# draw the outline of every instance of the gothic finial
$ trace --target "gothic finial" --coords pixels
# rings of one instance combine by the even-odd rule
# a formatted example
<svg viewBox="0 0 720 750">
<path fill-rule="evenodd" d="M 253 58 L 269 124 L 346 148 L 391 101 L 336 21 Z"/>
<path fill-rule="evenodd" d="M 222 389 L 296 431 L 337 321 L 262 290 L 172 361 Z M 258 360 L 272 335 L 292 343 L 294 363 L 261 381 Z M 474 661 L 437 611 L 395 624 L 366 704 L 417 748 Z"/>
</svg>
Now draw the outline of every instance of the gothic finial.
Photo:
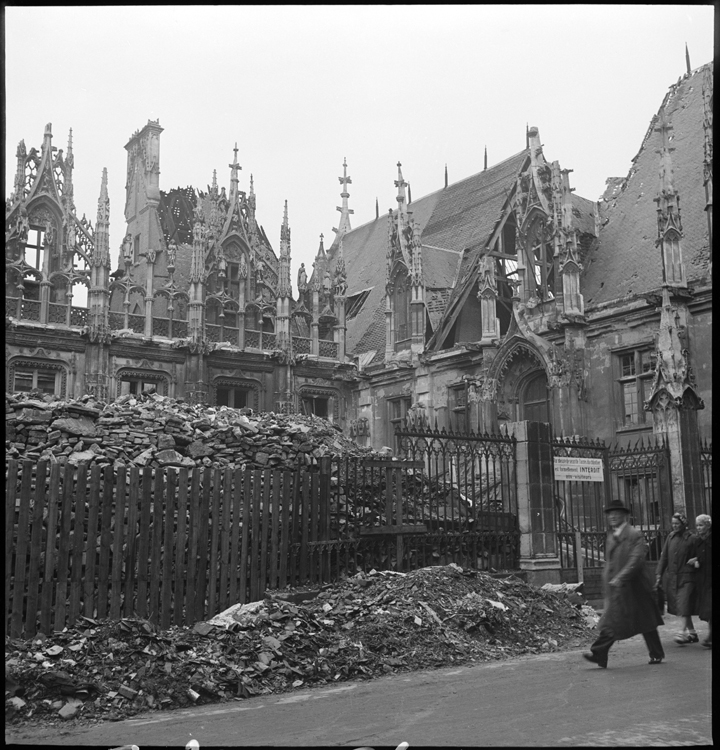
<svg viewBox="0 0 720 750">
<path fill-rule="evenodd" d="M 283 223 L 286 227 L 288 224 L 288 204 L 287 200 L 285 200 L 284 205 L 284 212 Z M 252 185 L 252 180 L 251 183 Z"/>
<path fill-rule="evenodd" d="M 484 170 L 487 170 L 488 166 L 487 161 L 487 148 L 485 145 L 484 154 Z"/>
<path fill-rule="evenodd" d="M 526 149 L 529 149 L 529 123 L 526 122 Z"/>
<path fill-rule="evenodd" d="M 447 188 L 448 186 L 448 175 L 447 164 L 445 164 L 444 177 L 444 187 Z"/>
<path fill-rule="evenodd" d="M 377 196 L 376 199 L 376 220 L 379 219 L 379 204 Z"/>
<path fill-rule="evenodd" d="M 685 46 L 686 65 L 687 71 L 687 76 L 691 75 L 691 69 L 689 53 L 687 43 L 686 41 Z"/>
<path fill-rule="evenodd" d="M 251 172 L 250 177 L 250 187 L 249 191 L 251 195 L 254 195 L 254 182 L 253 175 Z M 287 200 L 286 202 L 286 207 L 287 205 Z"/>
<path fill-rule="evenodd" d="M 217 189 L 217 170 L 213 169 L 212 187 L 213 189 Z"/>
<path fill-rule="evenodd" d="M 412 201 L 411 194 L 411 188 L 410 183 L 407 183 L 408 191 L 408 203 L 409 205 Z"/>
</svg>

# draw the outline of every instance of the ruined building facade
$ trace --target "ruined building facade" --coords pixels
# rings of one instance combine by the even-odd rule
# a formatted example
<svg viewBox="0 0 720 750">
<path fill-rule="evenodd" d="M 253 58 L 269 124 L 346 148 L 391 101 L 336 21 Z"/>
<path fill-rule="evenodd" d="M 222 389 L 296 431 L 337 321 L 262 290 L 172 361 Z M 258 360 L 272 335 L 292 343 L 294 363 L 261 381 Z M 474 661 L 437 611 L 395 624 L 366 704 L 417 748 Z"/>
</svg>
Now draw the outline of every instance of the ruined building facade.
<svg viewBox="0 0 720 750">
<path fill-rule="evenodd" d="M 537 128 L 528 128 L 525 149 L 462 181 L 412 201 L 405 178 L 412 166 L 397 164 L 396 205 L 371 222 L 351 228 L 347 164 L 342 164 L 340 222 L 328 250 L 321 241 L 312 270 L 299 269 L 292 294 L 290 230 L 286 206 L 277 253 L 255 217 L 256 201 L 251 174 L 248 192 L 241 190 L 236 148 L 229 170 L 229 188 L 219 187 L 216 173 L 206 191 L 188 187 L 162 192 L 159 183 L 161 125 L 151 121 L 127 142 L 126 223 L 118 268 L 111 270 L 106 174 L 102 175 L 96 224 L 76 216 L 72 190 L 72 136 L 65 156 L 54 148 L 48 125 L 40 151 L 18 146 L 15 186 L 6 206 L 6 355 L 8 388 L 75 396 L 91 391 L 106 400 L 153 385 L 162 393 L 195 402 L 280 411 L 306 411 L 328 417 L 363 445 L 394 447 L 394 427 L 404 419 L 456 431 L 496 432 L 503 423 L 526 419 L 551 423 L 554 432 L 628 443 L 653 434 L 664 436 L 672 449 L 676 501 L 692 490 L 692 456 L 711 426 L 712 64 L 684 74 L 670 89 L 650 125 L 627 177 L 609 179 L 605 195 L 597 202 L 574 195 L 568 168 L 546 157 Z M 88 286 L 87 306 L 72 305 L 78 283 Z"/>
</svg>

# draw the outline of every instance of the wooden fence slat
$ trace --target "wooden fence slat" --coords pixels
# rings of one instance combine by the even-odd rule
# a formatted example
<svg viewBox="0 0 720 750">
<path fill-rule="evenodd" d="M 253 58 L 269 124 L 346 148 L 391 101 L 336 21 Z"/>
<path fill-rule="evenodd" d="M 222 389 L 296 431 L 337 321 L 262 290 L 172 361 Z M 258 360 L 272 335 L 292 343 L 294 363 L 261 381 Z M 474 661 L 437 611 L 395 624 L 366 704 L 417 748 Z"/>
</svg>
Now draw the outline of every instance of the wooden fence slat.
<svg viewBox="0 0 720 750">
<path fill-rule="evenodd" d="M 141 485 L 141 500 L 138 548 L 137 571 L 137 615 L 141 618 L 146 618 L 148 614 L 148 563 L 151 529 L 150 525 L 152 493 L 152 476 L 149 467 L 144 467 Z"/>
<path fill-rule="evenodd" d="M 263 492 L 261 532 L 260 580 L 259 598 L 263 598 L 267 585 L 267 572 L 269 532 L 270 497 L 271 485 L 271 472 L 268 468 L 263 471 Z"/>
<path fill-rule="evenodd" d="M 174 597 L 173 624 L 179 626 L 183 624 L 183 614 L 186 583 L 186 552 L 190 545 L 187 536 L 187 521 L 188 505 L 187 501 L 189 480 L 189 476 L 187 468 L 181 466 L 178 477 L 177 522 L 175 553 Z"/>
<path fill-rule="evenodd" d="M 207 594 L 208 606 L 208 616 L 211 617 L 217 614 L 217 593 L 219 573 L 218 556 L 219 539 L 221 518 L 221 510 L 222 470 L 216 466 L 213 472 L 213 482 L 212 503 L 209 514 L 210 520 L 210 540 L 208 586 Z"/>
<path fill-rule="evenodd" d="M 198 555 L 198 579 L 193 623 L 204 619 L 205 615 L 208 574 L 208 531 L 212 471 L 210 467 L 206 467 L 203 476 L 203 495 L 200 513 Z"/>
<path fill-rule="evenodd" d="M 239 543 L 239 535 L 241 523 L 242 491 L 243 472 L 239 467 L 235 469 L 234 478 L 234 485 L 232 495 L 232 509 L 230 541 L 230 551 L 229 572 L 230 576 L 229 587 L 229 606 L 238 602 L 238 579 L 240 554 Z"/>
<path fill-rule="evenodd" d="M 57 586 L 54 613 L 54 631 L 62 631 L 66 624 L 69 568 L 70 564 L 71 536 L 71 518 L 74 501 L 74 488 L 75 470 L 71 463 L 65 463 L 63 470 L 61 520 L 60 521 L 60 535 L 58 541 Z"/>
<path fill-rule="evenodd" d="M 69 608 L 67 623 L 68 627 L 72 627 L 80 615 L 83 574 L 83 546 L 84 538 L 86 498 L 88 482 L 88 464 L 84 462 L 78 466 L 74 500 L 75 514 L 72 535 L 73 542 L 70 585 Z"/>
<path fill-rule="evenodd" d="M 243 484 L 243 491 L 242 530 L 240 552 L 240 587 L 238 599 L 240 603 L 248 603 L 248 572 L 249 538 L 252 488 L 251 481 L 251 472 L 249 469 L 244 471 Z"/>
<path fill-rule="evenodd" d="M 34 636 L 37 631 L 37 624 L 40 578 L 43 523 L 43 514 L 46 496 L 46 483 L 48 464 L 45 460 L 37 463 L 34 503 L 32 514 L 31 541 L 29 559 L 29 571 L 27 585 L 27 607 L 25 619 L 25 630 L 26 636 Z"/>
<path fill-rule="evenodd" d="M 30 529 L 30 504 L 33 463 L 25 460 L 22 465 L 22 474 L 20 496 L 20 504 L 16 540 L 15 569 L 10 634 L 13 638 L 21 635 L 24 629 L 23 616 L 23 603 L 25 596 L 25 589 L 27 558 Z"/>
<path fill-rule="evenodd" d="M 190 543 L 188 553 L 188 569 L 186 581 L 185 624 L 190 625 L 194 624 L 196 601 L 199 595 L 197 588 L 197 561 L 200 530 L 199 526 L 201 501 L 200 494 L 200 477 L 202 470 L 198 468 L 193 470 L 192 483 L 190 498 Z"/>
<path fill-rule="evenodd" d="M 139 468 L 131 464 L 130 469 L 128 499 L 128 511 L 127 544 L 125 559 L 125 568 L 123 616 L 130 617 L 136 613 L 135 601 L 137 577 L 136 567 L 138 548 L 138 506 L 141 498 Z"/>
<path fill-rule="evenodd" d="M 282 491 L 281 524 L 280 555 L 279 580 L 279 588 L 284 589 L 288 584 L 287 578 L 288 568 L 288 559 L 290 555 L 289 538 L 289 505 L 291 494 L 291 486 L 293 474 L 287 470 L 283 472 Z"/>
<path fill-rule="evenodd" d="M 162 573 L 162 544 L 163 524 L 165 517 L 163 500 L 164 496 L 164 482 L 167 470 L 166 468 L 155 468 L 152 510 L 152 538 L 150 554 L 150 590 L 148 619 L 155 624 L 159 624 L 159 601 L 160 581 Z"/>
<path fill-rule="evenodd" d="M 226 467 L 224 471 L 222 509 L 222 516 L 220 533 L 220 559 L 219 563 L 220 581 L 218 605 L 218 612 L 224 611 L 228 606 L 228 578 L 230 574 L 229 565 L 230 510 L 232 501 L 232 481 L 233 477 L 231 468 Z"/>
<path fill-rule="evenodd" d="M 177 470 L 169 467 L 166 471 L 166 495 L 165 512 L 163 516 L 164 529 L 163 548 L 160 614 L 159 621 L 163 630 L 168 628 L 172 624 L 173 614 L 172 600 L 173 592 L 172 569 L 174 556 L 173 541 L 174 529 L 176 522 L 175 498 L 177 479 Z"/>
<path fill-rule="evenodd" d="M 111 465 L 104 466 L 104 480 L 102 484 L 100 549 L 98 573 L 97 598 L 97 618 L 106 618 L 108 613 L 108 596 L 110 573 L 110 554 L 112 546 L 113 532 L 112 527 L 114 497 L 113 499 L 115 470 Z"/>
<path fill-rule="evenodd" d="M 86 617 L 95 617 L 95 597 L 97 589 L 96 571 L 98 539 L 98 522 L 100 505 L 101 479 L 101 467 L 97 464 L 93 464 L 90 471 L 91 479 L 87 495 L 88 511 L 88 526 L 85 541 L 85 570 L 83 576 L 83 610 Z"/>
<path fill-rule="evenodd" d="M 320 520 L 320 540 L 330 540 L 330 481 L 331 477 L 330 468 L 330 457 L 323 457 L 320 459 L 319 488 Z M 331 550 L 329 546 L 324 549 L 319 557 L 321 569 L 320 574 L 323 582 L 329 582 L 331 575 Z"/>
<path fill-rule="evenodd" d="M 58 502 L 60 489 L 61 466 L 58 462 L 51 464 L 50 471 L 49 492 L 47 506 L 46 529 L 45 562 L 40 601 L 40 630 L 46 635 L 50 635 L 52 631 L 52 622 L 55 569 L 59 536 L 57 528 L 58 516 Z"/>
<path fill-rule="evenodd" d="M 251 536 L 250 585 L 250 601 L 257 601 L 259 598 L 259 552 L 260 530 L 260 506 L 261 486 L 260 482 L 261 472 L 258 470 L 253 470 L 252 513 Z"/>
<path fill-rule="evenodd" d="M 309 518 L 310 524 L 310 542 L 316 542 L 320 539 L 318 535 L 320 519 L 320 477 L 319 472 L 313 471 L 311 475 L 310 512 Z M 317 544 L 310 547 L 310 578 L 311 582 L 315 583 L 320 581 L 320 556 Z"/>
<path fill-rule="evenodd" d="M 300 545 L 301 541 L 300 520 L 300 509 L 302 505 L 302 484 L 303 474 L 296 471 L 293 475 L 293 481 L 290 513 L 291 519 L 290 523 L 289 536 L 291 548 L 291 554 L 288 573 L 289 577 L 289 581 L 291 585 L 296 585 L 300 574 L 300 560 L 301 554 Z"/>
<path fill-rule="evenodd" d="M 13 553 L 15 549 L 15 525 L 17 494 L 17 486 L 20 473 L 20 465 L 16 459 L 9 459 L 7 464 L 6 483 L 6 494 L 5 537 L 6 541 L 5 548 L 5 614 L 6 632 L 10 633 L 10 627 L 12 591 L 12 571 Z"/>
<path fill-rule="evenodd" d="M 126 467 L 122 464 L 117 467 L 117 482 L 116 486 L 114 516 L 115 521 L 112 542 L 112 562 L 110 596 L 110 619 L 119 619 L 121 612 L 121 592 L 123 573 L 123 564 L 125 540 L 125 521 L 127 505 L 126 498 Z"/>
<path fill-rule="evenodd" d="M 310 484 L 311 474 L 305 471 L 301 476 L 302 487 L 301 494 L 302 501 L 301 512 L 299 517 L 300 555 L 300 584 L 305 583 L 309 574 L 308 555 L 308 546 L 310 502 Z"/>
<path fill-rule="evenodd" d="M 281 472 L 278 470 L 273 470 L 273 481 L 271 505 L 271 547 L 270 570 L 269 588 L 274 589 L 278 587 L 278 569 L 279 547 L 279 526 L 281 483 Z"/>
</svg>

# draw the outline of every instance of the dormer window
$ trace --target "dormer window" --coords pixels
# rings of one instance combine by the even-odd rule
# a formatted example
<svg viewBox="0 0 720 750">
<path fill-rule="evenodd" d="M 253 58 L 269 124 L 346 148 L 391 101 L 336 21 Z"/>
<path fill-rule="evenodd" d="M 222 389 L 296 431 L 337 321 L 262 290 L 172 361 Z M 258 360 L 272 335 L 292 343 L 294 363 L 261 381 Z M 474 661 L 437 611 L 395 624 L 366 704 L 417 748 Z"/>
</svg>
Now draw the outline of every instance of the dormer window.
<svg viewBox="0 0 720 750">
<path fill-rule="evenodd" d="M 552 245 L 547 236 L 542 219 L 535 219 L 528 233 L 528 254 L 534 281 L 535 293 L 542 300 L 554 300 L 555 281 Z"/>
<path fill-rule="evenodd" d="M 25 245 L 25 250 L 24 257 L 27 264 L 39 270 L 42 270 L 43 259 L 42 254 L 45 238 L 45 231 L 37 227 L 32 227 L 28 232 L 28 236 Z"/>
</svg>

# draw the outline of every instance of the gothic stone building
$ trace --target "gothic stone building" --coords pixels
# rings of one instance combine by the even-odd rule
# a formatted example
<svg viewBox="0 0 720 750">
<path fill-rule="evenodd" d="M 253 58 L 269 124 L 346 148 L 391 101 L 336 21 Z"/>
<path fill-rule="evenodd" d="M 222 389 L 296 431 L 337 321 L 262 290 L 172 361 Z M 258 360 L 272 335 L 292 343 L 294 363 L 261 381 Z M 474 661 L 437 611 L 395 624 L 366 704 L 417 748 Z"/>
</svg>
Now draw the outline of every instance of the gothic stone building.
<svg viewBox="0 0 720 750">
<path fill-rule="evenodd" d="M 290 230 L 285 206 L 278 255 L 255 217 L 256 199 L 251 175 L 247 192 L 240 189 L 237 157 L 230 165 L 230 189 L 219 188 L 215 173 L 206 192 L 189 187 L 164 192 L 159 186 L 160 123 L 151 121 L 127 143 L 126 222 L 118 269 L 111 273 L 106 174 L 102 178 L 96 224 L 76 217 L 72 188 L 72 137 L 65 156 L 54 148 L 48 125 L 40 152 L 18 145 L 15 188 L 6 205 L 6 355 L 8 388 L 75 396 L 91 391 L 106 400 L 153 385 L 162 393 L 190 401 L 266 410 L 307 411 L 330 418 L 363 445 L 394 447 L 394 427 L 406 418 L 452 430 L 497 431 L 502 423 L 523 420 L 550 422 L 555 434 L 586 436 L 624 443 L 652 433 L 665 435 L 671 448 L 676 502 L 681 508 L 692 483 L 692 461 L 711 424 L 712 64 L 684 74 L 668 91 L 625 178 L 611 178 L 599 203 L 574 195 L 567 168 L 546 158 L 537 128 L 528 128 L 524 150 L 459 182 L 412 201 L 400 163 L 397 167 L 397 206 L 369 223 L 351 229 L 347 169 L 343 163 L 341 219 L 329 249 L 321 242 L 310 275 L 300 268 L 295 298 L 290 283 Z M 72 305 L 79 283 L 88 286 L 87 306 Z"/>
</svg>

